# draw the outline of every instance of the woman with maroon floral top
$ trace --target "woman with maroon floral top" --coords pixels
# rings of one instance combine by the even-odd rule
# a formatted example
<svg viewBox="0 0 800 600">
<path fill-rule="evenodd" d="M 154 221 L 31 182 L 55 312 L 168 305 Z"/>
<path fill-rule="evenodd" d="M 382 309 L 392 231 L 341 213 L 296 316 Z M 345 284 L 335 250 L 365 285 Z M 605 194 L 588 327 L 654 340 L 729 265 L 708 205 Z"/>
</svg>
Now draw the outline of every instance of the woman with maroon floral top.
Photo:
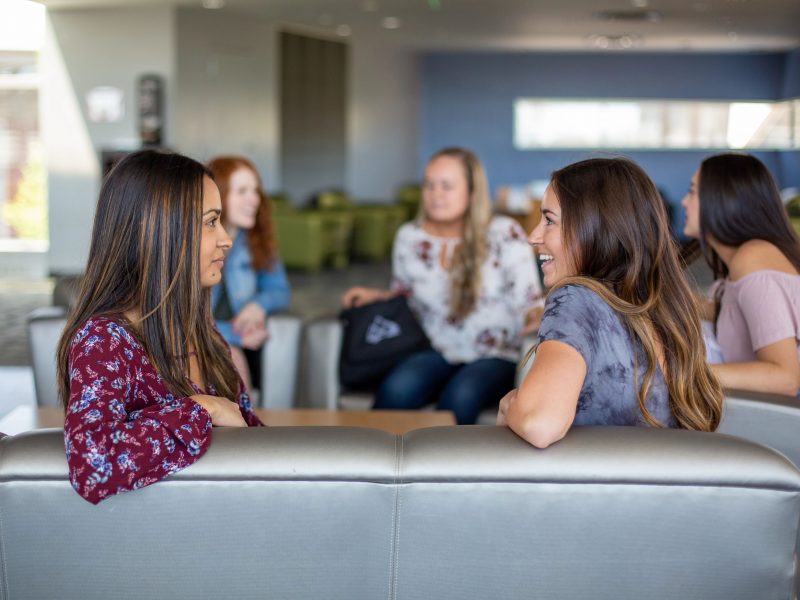
<svg viewBox="0 0 800 600">
<path fill-rule="evenodd" d="M 115 167 L 103 184 L 96 210 L 88 261 L 79 296 L 59 343 L 57 359 L 59 393 L 66 410 L 64 436 L 72 486 L 83 497 L 94 504 L 111 495 L 147 486 L 195 462 L 210 447 L 212 426 L 261 426 L 232 362 L 229 347 L 214 328 L 210 304 L 210 288 L 220 281 L 224 257 L 232 242 L 219 222 L 222 207 L 219 191 L 202 164 L 181 155 L 147 150 L 128 155 Z"/>
<path fill-rule="evenodd" d="M 374 407 L 381 409 L 412 409 L 435 401 L 438 409 L 453 411 L 459 423 L 474 423 L 482 408 L 498 401 L 512 388 L 523 334 L 535 328 L 543 301 L 533 254 L 522 228 L 509 217 L 492 216 L 485 172 L 479 160 L 471 151 L 461 148 L 447 148 L 435 154 L 426 167 L 423 185 L 423 201 L 418 219 L 401 227 L 394 241 L 391 291 L 358 287 L 350 288 L 341 299 L 345 306 L 366 303 L 403 293 L 430 340 L 434 349 L 414 354 L 396 366 L 378 388 Z"/>
</svg>

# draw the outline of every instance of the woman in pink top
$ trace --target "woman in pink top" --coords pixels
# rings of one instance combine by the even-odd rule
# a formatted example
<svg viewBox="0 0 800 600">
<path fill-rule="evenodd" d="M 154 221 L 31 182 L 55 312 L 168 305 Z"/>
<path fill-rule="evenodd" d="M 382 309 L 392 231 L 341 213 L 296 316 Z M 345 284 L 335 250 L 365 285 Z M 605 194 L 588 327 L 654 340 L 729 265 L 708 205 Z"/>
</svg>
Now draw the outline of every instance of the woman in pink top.
<svg viewBox="0 0 800 600">
<path fill-rule="evenodd" d="M 757 158 L 744 154 L 720 154 L 704 160 L 692 179 L 690 188 L 682 203 L 686 211 L 685 234 L 698 239 L 703 253 L 718 280 L 712 288 L 713 301 L 705 302 L 704 317 L 716 323 L 716 332 L 725 362 L 712 367 L 724 387 L 784 394 L 795 396 L 800 388 L 800 241 L 790 222 L 782 204 L 776 184 L 766 167 Z"/>
</svg>

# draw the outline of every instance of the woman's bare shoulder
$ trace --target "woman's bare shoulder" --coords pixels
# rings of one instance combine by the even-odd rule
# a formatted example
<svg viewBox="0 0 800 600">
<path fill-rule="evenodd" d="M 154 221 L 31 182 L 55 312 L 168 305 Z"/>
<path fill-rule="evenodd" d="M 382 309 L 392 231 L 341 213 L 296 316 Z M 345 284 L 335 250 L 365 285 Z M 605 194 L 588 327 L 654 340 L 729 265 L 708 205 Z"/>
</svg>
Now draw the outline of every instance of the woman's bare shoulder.
<svg viewBox="0 0 800 600">
<path fill-rule="evenodd" d="M 738 248 L 731 261 L 729 268 L 731 279 L 736 280 L 756 271 L 769 270 L 783 272 L 791 274 L 798 274 L 795 268 L 778 247 L 766 240 L 748 240 Z"/>
</svg>

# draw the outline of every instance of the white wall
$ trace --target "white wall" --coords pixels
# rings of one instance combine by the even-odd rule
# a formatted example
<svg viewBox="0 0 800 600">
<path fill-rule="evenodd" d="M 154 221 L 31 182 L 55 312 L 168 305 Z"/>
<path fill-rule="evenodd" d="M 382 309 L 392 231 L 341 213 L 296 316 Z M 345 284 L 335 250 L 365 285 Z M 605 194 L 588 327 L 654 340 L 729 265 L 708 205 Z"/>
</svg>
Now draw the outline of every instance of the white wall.
<svg viewBox="0 0 800 600">
<path fill-rule="evenodd" d="M 48 10 L 48 35 L 42 55 L 43 82 L 40 106 L 48 176 L 50 223 L 49 270 L 54 273 L 69 274 L 83 270 L 91 234 L 91 224 L 100 183 L 99 152 L 105 148 L 132 148 L 139 144 L 135 83 L 142 74 L 157 73 L 165 79 L 165 145 L 203 161 L 218 153 L 241 153 L 255 160 L 268 189 L 280 189 L 280 158 L 278 23 L 264 19 L 244 18 L 218 11 L 157 7 Z M 377 39 L 351 39 L 350 95 L 348 113 L 348 159 L 347 186 L 357 200 L 390 201 L 397 186 L 417 178 L 418 117 L 420 78 L 419 59 L 415 53 L 391 47 Z M 124 90 L 127 111 L 121 122 L 100 124 L 87 121 L 85 95 L 91 88 L 105 84 Z"/>
<path fill-rule="evenodd" d="M 348 188 L 356 199 L 374 201 L 391 201 L 398 186 L 418 179 L 418 113 L 420 102 L 420 59 L 417 53 L 392 47 L 375 40 L 356 38 L 351 44 L 351 92 L 348 116 Z"/>
<path fill-rule="evenodd" d="M 205 162 L 216 154 L 231 153 L 244 155 L 254 161 L 268 189 L 280 189 L 279 150 L 279 99 L 277 87 L 277 43 L 274 24 L 266 20 L 240 17 L 222 12 L 199 9 L 178 9 L 177 14 L 177 95 L 176 148 L 182 152 Z"/>
<path fill-rule="evenodd" d="M 171 145 L 174 125 L 174 11 L 167 7 L 48 10 L 48 29 L 42 55 L 42 86 L 40 107 L 48 180 L 50 237 L 49 268 L 52 273 L 66 274 L 80 272 L 84 267 L 91 235 L 91 225 L 100 183 L 100 150 L 137 147 L 139 143 L 136 83 L 141 74 L 157 74 L 163 76 L 166 120 L 164 142 Z M 124 117 L 118 123 L 91 123 L 87 118 L 85 95 L 91 88 L 107 85 L 120 88 L 124 91 L 126 109 Z"/>
<path fill-rule="evenodd" d="M 269 190 L 280 190 L 280 63 L 278 34 L 282 24 L 263 19 L 244 18 L 218 11 L 185 8 L 177 10 L 177 95 L 176 148 L 203 161 L 222 153 L 238 153 L 249 157 L 256 163 Z M 351 39 L 346 185 L 356 199 L 386 201 L 391 199 L 397 186 L 417 178 L 417 108 L 419 104 L 419 61 L 416 53 L 391 47 L 376 39 Z"/>
</svg>

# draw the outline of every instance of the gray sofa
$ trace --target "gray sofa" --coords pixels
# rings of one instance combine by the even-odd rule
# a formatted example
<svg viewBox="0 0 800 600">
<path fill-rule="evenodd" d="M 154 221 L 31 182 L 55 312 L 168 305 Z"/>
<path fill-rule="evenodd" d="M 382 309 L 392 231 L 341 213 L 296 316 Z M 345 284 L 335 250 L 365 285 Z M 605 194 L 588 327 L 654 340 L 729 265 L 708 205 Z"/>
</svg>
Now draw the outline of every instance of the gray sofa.
<svg viewBox="0 0 800 600">
<path fill-rule="evenodd" d="M 757 444 L 727 435 L 629 428 L 574 428 L 562 441 L 543 451 L 527 445 L 504 427 L 425 428 L 399 437 L 375 430 L 340 428 L 278 428 L 214 431 L 214 445 L 198 463 L 160 483 L 92 505 L 79 498 L 69 486 L 61 431 L 46 430 L 0 439 L 0 599 L 80 598 L 477 599 L 504 598 L 770 600 L 791 598 L 800 503 L 800 472 L 783 456 Z"/>
</svg>

